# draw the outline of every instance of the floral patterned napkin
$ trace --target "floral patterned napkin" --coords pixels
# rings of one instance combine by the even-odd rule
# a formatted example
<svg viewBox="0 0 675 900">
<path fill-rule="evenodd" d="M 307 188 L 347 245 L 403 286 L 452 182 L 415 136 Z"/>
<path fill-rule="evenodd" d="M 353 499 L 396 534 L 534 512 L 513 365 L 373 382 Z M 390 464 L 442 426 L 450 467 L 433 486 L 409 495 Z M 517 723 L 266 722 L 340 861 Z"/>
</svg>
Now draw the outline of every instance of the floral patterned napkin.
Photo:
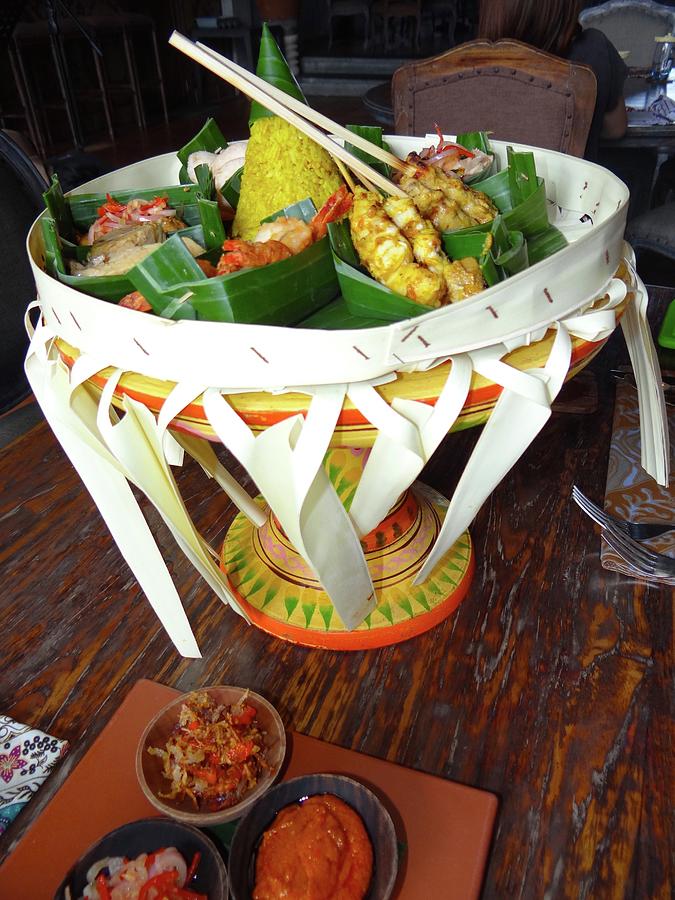
<svg viewBox="0 0 675 900">
<path fill-rule="evenodd" d="M 630 383 L 622 382 L 617 385 L 613 427 L 610 449 L 604 509 L 608 512 L 626 520 L 641 522 L 660 520 L 675 522 L 675 406 L 667 404 L 671 457 L 671 471 L 669 487 L 660 487 L 640 466 L 640 433 L 637 391 Z M 606 543 L 601 541 L 601 563 L 604 568 L 619 571 L 637 578 L 641 578 Z M 675 557 L 675 530 L 642 543 L 651 549 Z M 675 584 L 675 578 L 658 579 L 659 583 Z"/>
<path fill-rule="evenodd" d="M 2 834 L 45 780 L 51 770 L 68 749 L 68 742 L 55 738 L 29 726 L 18 723 L 6 716 L 0 714 L 0 834 Z"/>
</svg>

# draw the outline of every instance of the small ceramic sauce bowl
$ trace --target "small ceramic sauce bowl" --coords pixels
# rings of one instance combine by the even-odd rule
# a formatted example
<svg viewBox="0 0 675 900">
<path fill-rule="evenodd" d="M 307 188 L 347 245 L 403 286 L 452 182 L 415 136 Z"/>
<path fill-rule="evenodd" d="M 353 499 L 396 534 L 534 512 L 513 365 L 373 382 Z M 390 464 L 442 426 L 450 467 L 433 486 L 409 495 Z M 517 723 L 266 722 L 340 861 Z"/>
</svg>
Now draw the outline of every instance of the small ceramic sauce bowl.
<svg viewBox="0 0 675 900">
<path fill-rule="evenodd" d="M 218 850 L 210 838 L 193 826 L 160 817 L 156 817 L 125 824 L 106 835 L 88 849 L 71 868 L 54 895 L 54 900 L 66 900 L 68 887 L 73 900 L 80 898 L 87 883 L 86 873 L 93 864 L 107 857 L 126 857 L 133 859 L 144 853 L 154 852 L 162 848 L 175 847 L 183 857 L 188 868 L 196 852 L 201 854 L 195 877 L 189 886 L 190 890 L 208 895 L 209 900 L 228 900 L 228 883 L 227 870 Z"/>
<path fill-rule="evenodd" d="M 250 900 L 255 882 L 256 853 L 263 834 L 272 823 L 278 812 L 285 807 L 314 795 L 331 794 L 337 796 L 359 814 L 369 836 L 373 851 L 373 872 L 369 889 L 366 895 L 367 900 L 388 900 L 394 887 L 398 868 L 398 852 L 396 834 L 391 817 L 375 794 L 359 782 L 341 775 L 317 774 L 295 778 L 277 785 L 256 803 L 239 823 L 231 845 L 229 863 L 231 896 L 236 900 Z"/>
<path fill-rule="evenodd" d="M 240 687 L 228 686 L 205 687 L 178 697 L 167 705 L 151 720 L 140 739 L 136 756 L 136 773 L 143 792 L 152 805 L 162 813 L 183 822 L 197 826 L 209 826 L 221 824 L 241 817 L 273 784 L 283 763 L 286 747 L 286 737 L 283 723 L 275 708 L 260 695 Z M 238 804 L 219 811 L 197 810 L 189 797 L 172 799 L 164 798 L 160 794 L 169 792 L 170 783 L 163 773 L 163 762 L 161 757 L 149 754 L 148 747 L 164 748 L 179 718 L 182 706 L 188 698 L 197 693 L 205 693 L 221 704 L 234 706 L 243 698 L 257 710 L 257 719 L 266 735 L 265 741 L 266 749 L 265 755 L 269 768 L 261 776 L 256 785 Z"/>
</svg>

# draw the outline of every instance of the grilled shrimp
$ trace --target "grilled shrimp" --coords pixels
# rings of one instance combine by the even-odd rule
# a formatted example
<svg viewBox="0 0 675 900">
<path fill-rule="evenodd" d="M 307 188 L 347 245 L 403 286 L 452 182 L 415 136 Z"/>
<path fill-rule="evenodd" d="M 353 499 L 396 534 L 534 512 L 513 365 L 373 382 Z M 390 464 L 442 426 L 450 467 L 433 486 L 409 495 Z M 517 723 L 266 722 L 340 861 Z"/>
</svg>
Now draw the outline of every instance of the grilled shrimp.
<svg viewBox="0 0 675 900">
<path fill-rule="evenodd" d="M 415 301 L 431 307 L 440 306 L 446 294 L 446 287 L 442 277 L 414 260 L 413 250 L 409 242 L 385 211 L 382 199 L 375 193 L 368 192 L 361 188 L 356 188 L 350 216 L 352 239 L 361 260 L 373 277 L 391 289 Z"/>
<path fill-rule="evenodd" d="M 232 239 L 224 241 L 223 248 L 224 252 L 217 265 L 217 275 L 225 275 L 246 268 L 259 267 L 288 258 L 292 255 L 291 251 L 281 242 L 273 240 L 255 243 L 240 239 Z"/>
<path fill-rule="evenodd" d="M 307 223 L 300 219 L 291 217 L 279 217 L 275 221 L 263 223 L 259 229 L 254 239 L 255 242 L 269 242 L 270 240 L 284 244 L 294 255 L 299 253 L 313 243 L 314 238 L 311 226 Z"/>
<path fill-rule="evenodd" d="M 272 240 L 281 242 L 295 255 L 325 236 L 327 232 L 327 224 L 338 219 L 350 209 L 352 198 L 344 184 L 330 197 L 309 223 L 294 217 L 279 217 L 273 221 L 262 224 L 255 237 L 255 242 L 265 242 Z"/>
</svg>

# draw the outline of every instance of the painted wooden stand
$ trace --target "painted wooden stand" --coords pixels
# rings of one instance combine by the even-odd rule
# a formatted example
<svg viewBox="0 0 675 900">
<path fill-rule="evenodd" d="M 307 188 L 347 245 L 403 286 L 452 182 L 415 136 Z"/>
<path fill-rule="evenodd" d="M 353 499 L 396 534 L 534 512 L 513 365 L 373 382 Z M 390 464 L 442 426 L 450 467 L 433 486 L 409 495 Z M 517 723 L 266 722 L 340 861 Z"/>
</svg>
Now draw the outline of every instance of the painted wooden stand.
<svg viewBox="0 0 675 900">
<path fill-rule="evenodd" d="M 413 580 L 438 535 L 448 502 L 444 497 L 421 483 L 415 483 L 399 500 L 379 526 L 361 540 L 378 600 L 377 608 L 353 631 L 347 631 L 315 575 L 291 544 L 273 515 L 268 513 L 267 521 L 259 530 L 242 514 L 237 515 L 223 544 L 222 568 L 245 610 L 256 625 L 274 636 L 307 646 L 347 650 L 384 646 L 415 636 L 433 627 L 453 612 L 466 594 L 473 574 L 474 564 L 469 533 L 465 532 L 424 583 L 416 586 Z M 348 509 L 369 451 L 337 448 L 327 452 L 325 466 L 340 498 Z"/>
</svg>

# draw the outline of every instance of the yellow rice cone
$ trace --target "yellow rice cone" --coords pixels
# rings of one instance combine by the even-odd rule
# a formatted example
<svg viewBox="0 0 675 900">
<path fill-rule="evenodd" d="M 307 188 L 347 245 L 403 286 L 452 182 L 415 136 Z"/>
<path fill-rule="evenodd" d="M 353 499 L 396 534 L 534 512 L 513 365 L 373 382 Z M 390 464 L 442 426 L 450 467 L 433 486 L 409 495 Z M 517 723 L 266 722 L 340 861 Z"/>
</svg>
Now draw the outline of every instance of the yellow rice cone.
<svg viewBox="0 0 675 900">
<path fill-rule="evenodd" d="M 233 226 L 233 235 L 249 240 L 253 239 L 262 219 L 293 203 L 310 197 L 318 210 L 343 183 L 335 163 L 326 151 L 291 125 L 278 117 L 266 117 L 252 123 L 241 182 L 241 191 Z"/>
</svg>

